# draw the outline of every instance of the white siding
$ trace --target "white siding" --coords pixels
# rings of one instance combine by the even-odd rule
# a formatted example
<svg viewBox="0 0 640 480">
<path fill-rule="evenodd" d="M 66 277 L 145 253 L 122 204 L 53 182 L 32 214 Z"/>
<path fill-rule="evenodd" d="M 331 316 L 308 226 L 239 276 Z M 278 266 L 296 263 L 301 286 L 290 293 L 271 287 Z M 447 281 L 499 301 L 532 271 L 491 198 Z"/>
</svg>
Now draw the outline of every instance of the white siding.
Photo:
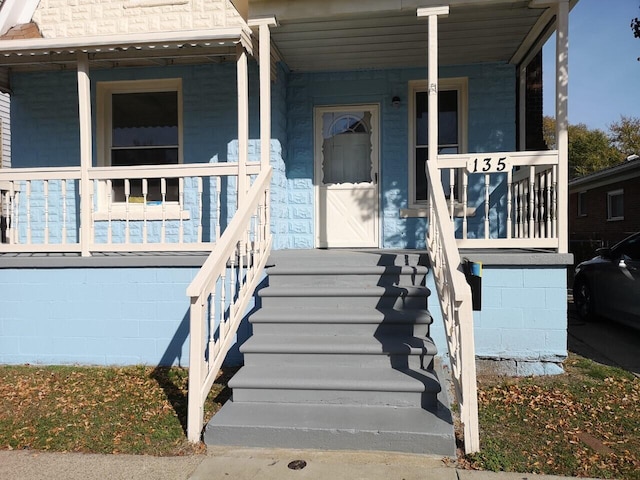
<svg viewBox="0 0 640 480">
<path fill-rule="evenodd" d="M 59 38 L 156 32 L 201 30 L 224 27 L 234 27 L 242 25 L 244 21 L 230 0 L 81 0 L 72 2 L 68 0 L 48 0 L 41 1 L 33 17 L 45 38 Z"/>
</svg>

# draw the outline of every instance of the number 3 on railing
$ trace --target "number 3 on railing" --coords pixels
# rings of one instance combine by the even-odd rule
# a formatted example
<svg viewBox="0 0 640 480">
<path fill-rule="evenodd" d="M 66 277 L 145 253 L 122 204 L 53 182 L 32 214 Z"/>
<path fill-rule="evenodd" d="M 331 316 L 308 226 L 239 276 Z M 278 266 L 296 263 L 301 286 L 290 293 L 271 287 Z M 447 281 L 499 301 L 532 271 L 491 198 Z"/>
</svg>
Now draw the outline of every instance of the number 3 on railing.
<svg viewBox="0 0 640 480">
<path fill-rule="evenodd" d="M 485 157 L 483 158 L 473 158 L 468 160 L 466 166 L 468 173 L 497 173 L 506 171 L 509 164 L 507 157 Z"/>
</svg>

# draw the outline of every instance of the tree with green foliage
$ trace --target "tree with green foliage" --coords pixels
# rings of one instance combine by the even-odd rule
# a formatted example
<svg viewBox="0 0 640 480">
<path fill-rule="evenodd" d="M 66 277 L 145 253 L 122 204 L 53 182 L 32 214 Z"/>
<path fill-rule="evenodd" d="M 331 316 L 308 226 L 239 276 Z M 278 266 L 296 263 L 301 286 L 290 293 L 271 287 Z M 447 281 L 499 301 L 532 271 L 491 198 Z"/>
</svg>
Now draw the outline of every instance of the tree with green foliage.
<svg viewBox="0 0 640 480">
<path fill-rule="evenodd" d="M 640 141 L 640 119 L 622 116 L 620 121 L 609 126 L 608 133 L 598 129 L 589 129 L 585 124 L 569 125 L 568 132 L 568 142 L 569 176 L 573 178 L 589 174 L 620 163 L 625 160 L 627 156 L 639 151 Z M 555 119 L 547 116 L 543 120 L 543 133 L 545 141 L 550 149 L 556 149 L 555 130 Z"/>
<path fill-rule="evenodd" d="M 640 118 L 634 117 L 621 116 L 620 121 L 612 123 L 609 127 L 610 136 L 609 137 L 612 144 L 625 158 L 631 155 L 636 154 L 640 155 Z"/>
<path fill-rule="evenodd" d="M 603 131 L 599 129 L 589 129 L 585 124 L 581 123 L 576 125 L 569 125 L 568 137 L 569 141 L 568 149 L 569 167 L 570 178 L 578 177 L 592 173 L 617 164 L 623 159 L 618 150 L 611 144 L 609 136 Z"/>
</svg>

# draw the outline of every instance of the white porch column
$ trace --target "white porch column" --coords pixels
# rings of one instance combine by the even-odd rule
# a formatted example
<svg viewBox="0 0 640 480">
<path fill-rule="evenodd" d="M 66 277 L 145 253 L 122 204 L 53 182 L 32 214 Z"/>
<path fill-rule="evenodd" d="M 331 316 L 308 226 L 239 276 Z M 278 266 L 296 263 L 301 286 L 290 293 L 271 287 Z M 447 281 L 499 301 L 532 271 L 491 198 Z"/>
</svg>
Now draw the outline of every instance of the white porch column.
<svg viewBox="0 0 640 480">
<path fill-rule="evenodd" d="M 81 256 L 90 256 L 89 245 L 91 241 L 91 212 L 92 208 L 91 201 L 91 193 L 92 186 L 89 177 L 89 170 L 92 165 L 92 142 L 91 119 L 91 97 L 88 54 L 80 52 L 77 55 L 77 70 L 79 113 L 81 177 L 80 182 L 80 229 L 79 229 L 81 252 Z"/>
<path fill-rule="evenodd" d="M 270 163 L 271 125 L 271 49 L 270 26 L 276 26 L 277 24 L 275 17 L 250 21 L 251 26 L 259 26 L 259 62 L 260 84 L 260 125 L 261 147 L 261 169 L 266 168 Z"/>
<path fill-rule="evenodd" d="M 248 85 L 248 66 L 247 53 L 241 45 L 237 45 L 237 84 L 238 106 L 238 146 L 239 154 L 238 158 L 237 203 L 237 208 L 240 209 L 243 204 L 247 190 L 247 169 L 248 153 L 249 131 L 249 115 L 248 98 L 249 94 Z"/>
<path fill-rule="evenodd" d="M 569 0 L 558 0 L 557 9 L 556 54 L 556 142 L 559 158 L 557 203 L 558 219 L 558 253 L 568 253 L 568 30 Z"/>
<path fill-rule="evenodd" d="M 420 8 L 416 11 L 418 16 L 428 16 L 428 138 L 428 161 L 436 161 L 438 153 L 438 15 L 444 15 L 445 16 L 449 14 L 449 6 Z"/>
</svg>

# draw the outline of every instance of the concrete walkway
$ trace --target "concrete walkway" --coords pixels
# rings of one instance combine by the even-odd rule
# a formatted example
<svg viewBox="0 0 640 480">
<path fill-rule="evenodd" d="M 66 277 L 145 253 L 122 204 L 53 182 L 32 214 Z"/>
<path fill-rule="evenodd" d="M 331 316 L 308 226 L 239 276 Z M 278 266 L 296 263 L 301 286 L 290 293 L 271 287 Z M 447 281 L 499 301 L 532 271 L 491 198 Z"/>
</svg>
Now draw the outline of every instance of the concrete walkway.
<svg viewBox="0 0 640 480">
<path fill-rule="evenodd" d="M 376 452 L 350 452 L 216 447 L 209 448 L 207 454 L 182 457 L 157 457 L 126 455 L 109 455 L 48 453 L 31 451 L 0 451 L 0 479 L 15 480 L 239 480 L 301 480 L 316 479 L 347 480 L 555 480 L 568 477 L 510 473 L 499 473 L 461 470 L 447 465 L 439 458 L 425 456 Z"/>
</svg>

